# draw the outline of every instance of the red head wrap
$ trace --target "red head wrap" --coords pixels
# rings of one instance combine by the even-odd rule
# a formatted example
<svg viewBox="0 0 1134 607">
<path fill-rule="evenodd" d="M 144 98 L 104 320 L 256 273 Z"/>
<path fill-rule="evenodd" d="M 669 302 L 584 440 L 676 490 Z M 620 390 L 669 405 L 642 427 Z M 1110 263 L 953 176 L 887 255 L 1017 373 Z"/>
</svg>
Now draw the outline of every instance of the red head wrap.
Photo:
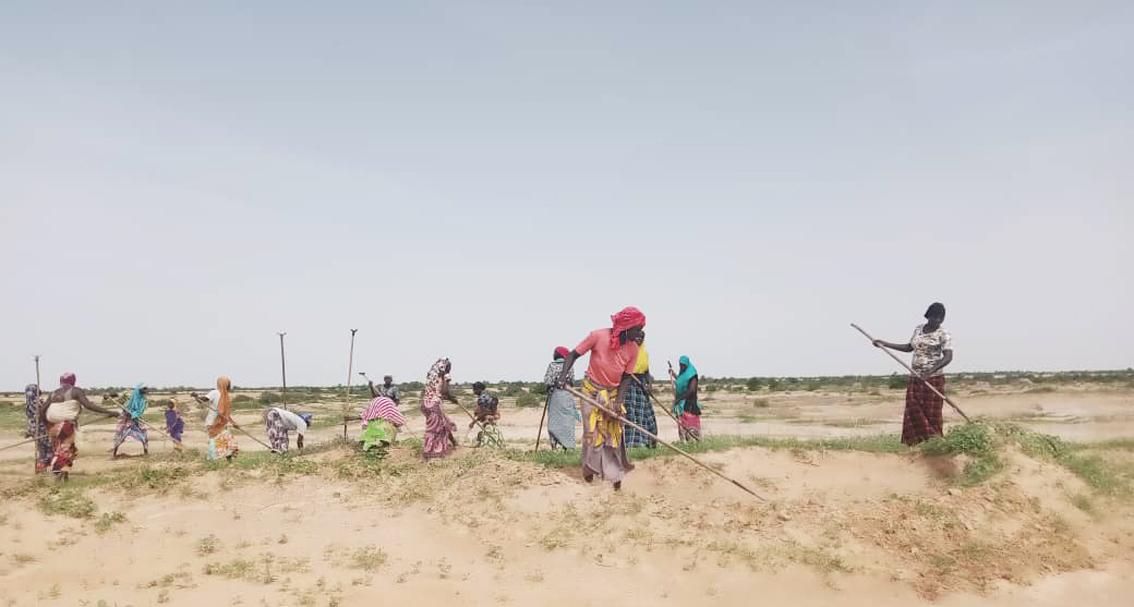
<svg viewBox="0 0 1134 607">
<path fill-rule="evenodd" d="M 570 353 L 570 350 L 566 347 L 560 346 L 554 349 L 554 353 L 558 356 L 565 359 Z"/>
<path fill-rule="evenodd" d="M 76 382 L 76 377 L 74 373 L 70 372 L 66 372 L 60 376 L 59 382 L 61 386 L 75 386 Z"/>
<path fill-rule="evenodd" d="M 646 323 L 646 317 L 638 308 L 631 306 L 625 308 L 611 317 L 613 325 L 611 335 L 611 347 L 615 349 L 620 348 L 620 334 L 624 331 L 636 327 L 644 327 Z"/>
</svg>

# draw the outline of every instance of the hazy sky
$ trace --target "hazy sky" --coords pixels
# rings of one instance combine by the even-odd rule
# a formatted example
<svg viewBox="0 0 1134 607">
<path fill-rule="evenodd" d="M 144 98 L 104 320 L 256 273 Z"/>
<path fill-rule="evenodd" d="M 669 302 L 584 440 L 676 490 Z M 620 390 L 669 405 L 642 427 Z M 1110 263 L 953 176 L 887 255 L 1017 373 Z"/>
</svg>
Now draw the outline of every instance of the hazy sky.
<svg viewBox="0 0 1134 607">
<path fill-rule="evenodd" d="M 222 372 L 239 385 L 279 384 L 278 331 L 287 331 L 289 384 L 345 382 L 350 328 L 358 328 L 354 369 L 420 380 L 436 356 L 449 355 L 456 380 L 540 378 L 554 345 L 574 345 L 624 304 L 643 308 L 656 369 L 687 353 L 706 375 L 890 373 L 895 366 L 847 325 L 854 320 L 890 340 L 906 339 L 929 302 L 943 300 L 955 341 L 955 370 L 1121 368 L 1134 365 L 1131 231 L 1134 226 L 1134 4 L 1127 2 L 859 2 L 849 3 L 651 2 L 207 2 L 179 3 L 5 2 L 0 9 L 0 272 L 0 389 L 16 389 L 34 379 L 32 354 L 42 354 L 45 385 L 72 369 L 83 384 L 210 384 Z"/>
</svg>

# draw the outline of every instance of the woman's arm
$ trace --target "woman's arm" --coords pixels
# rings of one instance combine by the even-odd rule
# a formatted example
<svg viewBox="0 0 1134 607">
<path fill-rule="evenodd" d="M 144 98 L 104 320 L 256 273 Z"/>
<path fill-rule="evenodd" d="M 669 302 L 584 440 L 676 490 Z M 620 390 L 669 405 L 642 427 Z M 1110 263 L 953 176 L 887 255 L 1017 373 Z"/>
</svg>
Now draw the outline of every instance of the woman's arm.
<svg viewBox="0 0 1134 607">
<path fill-rule="evenodd" d="M 581 356 L 573 349 L 567 356 L 564 361 L 564 365 L 558 379 L 558 385 L 561 386 L 567 385 L 572 375 L 574 362 Z"/>
<path fill-rule="evenodd" d="M 79 402 L 81 406 L 87 409 L 110 416 L 114 416 L 118 415 L 118 412 L 107 409 L 93 403 L 87 398 L 84 391 L 79 388 L 74 388 L 72 391 L 72 397 Z"/>
<path fill-rule="evenodd" d="M 630 385 L 634 382 L 634 375 L 627 373 L 623 373 L 618 390 L 618 397 L 616 401 L 618 405 L 624 404 L 626 396 L 628 393 Z M 616 409 L 615 413 L 620 413 Z"/>
<path fill-rule="evenodd" d="M 900 344 L 889 342 L 880 339 L 876 339 L 872 342 L 875 347 L 883 347 L 907 353 L 914 351 L 911 343 Z"/>
<path fill-rule="evenodd" d="M 442 398 L 456 404 L 460 404 L 456 397 L 452 395 L 450 388 L 449 378 L 445 378 L 442 382 L 441 389 L 441 394 Z"/>
<path fill-rule="evenodd" d="M 679 400 L 688 400 L 692 399 L 697 395 L 698 383 L 699 378 L 695 376 L 690 381 L 684 394 L 679 397 Z"/>
<path fill-rule="evenodd" d="M 953 352 L 951 349 L 943 350 L 943 358 L 938 364 L 925 375 L 925 377 L 931 377 L 943 369 L 953 361 Z"/>
</svg>

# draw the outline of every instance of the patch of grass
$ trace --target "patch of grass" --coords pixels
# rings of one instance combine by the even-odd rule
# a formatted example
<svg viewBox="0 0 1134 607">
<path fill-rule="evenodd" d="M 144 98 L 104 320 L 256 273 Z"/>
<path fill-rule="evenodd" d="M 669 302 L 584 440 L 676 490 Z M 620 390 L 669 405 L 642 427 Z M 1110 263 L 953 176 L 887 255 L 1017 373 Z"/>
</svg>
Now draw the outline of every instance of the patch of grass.
<svg viewBox="0 0 1134 607">
<path fill-rule="evenodd" d="M 49 515 L 61 515 L 79 519 L 88 519 L 94 516 L 97 508 L 93 501 L 86 497 L 79 487 L 52 487 L 48 493 L 40 498 L 38 506 L 41 511 Z"/>
<path fill-rule="evenodd" d="M 543 399 L 539 398 L 539 396 L 529 392 L 523 392 L 516 397 L 516 406 L 521 408 L 530 407 L 538 407 L 543 405 Z"/>
<path fill-rule="evenodd" d="M 918 446 L 924 455 L 939 456 L 964 454 L 970 458 L 964 469 L 960 479 L 963 485 L 975 485 L 983 482 L 1004 468 L 1004 462 L 998 453 L 995 434 L 993 428 L 983 422 L 977 422 L 953 426 L 945 436 L 932 438 Z"/>
<path fill-rule="evenodd" d="M 752 406 L 756 408 L 770 408 L 770 403 L 767 398 L 755 398 L 752 402 Z"/>
<path fill-rule="evenodd" d="M 16 553 L 11 556 L 11 560 L 14 565 L 18 567 L 26 565 L 35 562 L 36 558 L 32 555 L 23 553 Z"/>
<path fill-rule="evenodd" d="M 381 568 L 388 561 L 388 556 L 382 549 L 372 545 L 368 545 L 353 551 L 350 556 L 349 565 L 352 569 L 357 569 L 369 572 L 374 572 Z"/>
<path fill-rule="evenodd" d="M 103 513 L 95 525 L 96 532 L 101 535 L 109 531 L 114 526 L 127 520 L 124 514 L 120 512 L 113 512 L 111 513 Z"/>
<path fill-rule="evenodd" d="M 1084 494 L 1078 494 L 1071 496 L 1070 500 L 1073 505 L 1082 511 L 1088 514 L 1092 514 L 1095 513 L 1095 507 L 1093 502 L 1089 496 Z"/>
<path fill-rule="evenodd" d="M 1094 490 L 1104 494 L 1113 495 L 1129 490 L 1129 483 L 1105 459 L 1097 455 L 1082 455 L 1074 453 L 1065 453 L 1056 458 L 1058 462 L 1081 479 Z"/>
<path fill-rule="evenodd" d="M 219 548 L 219 541 L 215 536 L 211 534 L 197 541 L 196 551 L 199 556 L 205 556 L 216 553 Z"/>
</svg>

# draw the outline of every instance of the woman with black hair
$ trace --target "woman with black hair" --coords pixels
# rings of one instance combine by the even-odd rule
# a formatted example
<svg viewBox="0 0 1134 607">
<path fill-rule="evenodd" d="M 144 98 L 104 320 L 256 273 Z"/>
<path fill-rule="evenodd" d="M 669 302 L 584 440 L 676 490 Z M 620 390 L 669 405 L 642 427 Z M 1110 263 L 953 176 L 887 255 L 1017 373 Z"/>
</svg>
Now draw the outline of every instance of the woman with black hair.
<svg viewBox="0 0 1134 607">
<path fill-rule="evenodd" d="M 943 399 L 926 385 L 932 385 L 939 392 L 944 393 L 945 381 L 942 371 L 953 360 L 952 337 L 942 326 L 945 318 L 945 308 L 942 303 L 932 303 L 924 314 L 926 322 L 916 327 L 909 341 L 901 344 L 888 342 L 878 339 L 872 343 L 876 346 L 913 354 L 912 367 L 916 375 L 908 377 L 906 400 L 903 422 L 902 442 L 907 445 L 915 445 L 932 437 L 944 435 L 942 417 Z"/>
</svg>

